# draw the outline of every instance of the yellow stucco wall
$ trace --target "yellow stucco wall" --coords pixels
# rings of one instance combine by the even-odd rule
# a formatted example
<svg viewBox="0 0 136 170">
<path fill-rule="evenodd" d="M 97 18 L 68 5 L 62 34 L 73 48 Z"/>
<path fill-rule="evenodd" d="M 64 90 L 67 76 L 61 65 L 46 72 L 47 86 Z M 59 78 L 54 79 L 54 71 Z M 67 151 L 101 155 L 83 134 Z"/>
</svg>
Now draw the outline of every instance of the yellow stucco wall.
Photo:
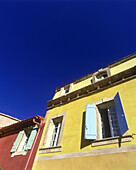
<svg viewBox="0 0 136 170">
<path fill-rule="evenodd" d="M 136 101 L 136 91 L 135 93 L 136 85 L 136 79 L 133 79 L 126 82 L 116 86 L 112 87 L 100 92 L 87 97 L 82 98 L 64 105 L 55 108 L 50 110 L 46 125 L 44 129 L 44 130 L 40 144 L 40 146 L 41 146 L 47 125 L 48 125 L 48 120 L 50 116 L 55 115 L 59 113 L 67 112 L 66 120 L 64 130 L 62 141 L 62 152 L 39 154 L 37 152 L 37 157 L 41 157 L 42 156 L 69 153 L 78 152 L 108 148 L 114 147 L 118 147 L 118 144 L 104 145 L 102 146 L 92 147 L 91 144 L 84 145 L 83 141 L 82 140 L 82 132 L 83 114 L 85 111 L 86 104 L 90 104 L 99 101 L 104 97 L 108 98 L 116 95 L 116 94 L 119 90 L 127 120 L 129 127 L 129 134 L 136 133 L 136 109 L 135 105 Z M 135 155 L 136 157 L 136 153 L 127 153 L 125 157 L 122 153 L 122 158 L 117 154 L 111 154 L 110 156 L 106 155 L 96 156 L 90 157 L 76 158 L 60 160 L 54 160 L 42 161 L 38 162 L 36 161 L 34 165 L 34 170 L 43 169 L 41 168 L 46 169 L 45 166 L 49 165 L 47 169 L 53 169 L 54 166 L 56 170 L 57 169 L 79 169 L 80 167 L 84 169 L 88 169 L 92 166 L 88 166 L 84 167 L 86 165 L 91 161 L 93 163 L 92 167 L 96 167 L 97 163 L 98 161 L 103 162 L 101 167 L 98 164 L 97 168 L 104 169 L 105 165 L 107 168 L 112 165 L 113 168 L 109 168 L 112 169 L 119 167 L 118 169 L 122 166 L 126 168 L 127 169 L 126 167 L 130 167 L 130 165 L 134 166 L 134 164 L 131 159 Z M 134 138 L 129 142 L 122 143 L 121 146 L 134 145 L 136 145 L 136 138 L 134 135 Z M 115 165 L 114 165 L 117 160 L 120 158 L 122 163 L 119 166 L 119 162 Z M 129 155 L 129 161 L 126 162 L 125 159 L 126 161 Z M 85 164 L 85 165 L 82 165 L 82 163 Z M 64 167 L 66 168 L 62 168 L 62 166 Z M 83 148 L 82 146 L 83 143 Z M 106 158 L 106 163 L 105 161 Z"/>
<path fill-rule="evenodd" d="M 134 122 L 136 122 L 136 109 L 135 105 L 136 101 L 136 92 L 133 91 L 136 87 L 136 80 L 134 79 L 119 85 L 100 92 L 95 94 L 91 96 L 85 97 L 75 101 L 68 103 L 68 104 L 57 107 L 49 111 L 49 115 L 48 118 L 59 113 L 67 112 L 66 120 L 64 130 L 62 144 L 63 149 L 61 153 L 77 152 L 86 150 L 97 149 L 94 147 L 87 146 L 81 149 L 80 148 L 81 142 L 81 138 L 82 124 L 83 114 L 85 111 L 86 104 L 90 104 L 100 100 L 105 97 L 108 98 L 116 95 L 116 94 L 119 90 L 121 97 L 122 101 L 129 127 L 129 133 L 136 133 L 136 127 Z M 96 148 L 98 149 L 110 147 L 111 147 L 111 145 L 109 145 L 104 146 L 100 146 Z M 46 128 L 48 124 L 48 119 L 43 133 L 44 135 Z M 135 142 L 132 142 L 135 140 L 132 140 L 131 144 L 136 144 Z M 54 154 L 58 154 L 56 153 L 49 153 L 49 155 Z M 41 141 L 42 141 L 44 136 L 43 134 Z M 128 143 L 124 144 L 122 145 L 128 145 L 126 144 Z M 117 144 L 114 145 L 117 146 Z"/>
<path fill-rule="evenodd" d="M 82 153 L 88 151 L 92 152 L 100 150 L 114 149 L 115 147 L 119 148 L 119 143 L 92 147 L 90 142 L 84 140 L 83 135 L 83 115 L 85 111 L 87 104 L 91 104 L 95 102 L 99 101 L 104 98 L 109 98 L 115 96 L 119 91 L 121 98 L 122 102 L 129 128 L 128 132 L 132 135 L 133 133 L 136 134 L 136 106 L 135 108 L 136 100 L 136 79 L 132 79 L 125 82 L 112 87 L 106 89 L 102 91 L 79 99 L 49 110 L 49 113 L 43 133 L 39 147 L 39 149 L 42 145 L 43 140 L 50 116 L 56 115 L 59 113 L 67 112 L 65 124 L 62 141 L 62 151 L 60 152 L 39 154 L 38 151 L 36 157 L 42 159 L 42 157 L 55 156 L 55 159 L 44 160 L 39 161 L 35 161 L 33 166 L 33 170 L 42 170 L 46 169 L 53 170 L 63 169 L 68 170 L 83 169 L 104 170 L 115 169 L 120 170 L 136 169 L 136 164 L 135 166 L 136 158 L 136 151 L 124 152 L 117 153 L 96 155 L 90 156 L 66 158 L 60 159 L 56 159 L 59 155 L 71 154 L 76 153 Z M 130 68 L 136 66 L 136 59 L 134 58 L 126 62 L 111 68 L 111 75 L 113 75 Z M 91 83 L 91 77 L 74 85 L 72 91 L 79 89 L 88 85 Z M 136 136 L 134 135 L 130 142 L 121 143 L 121 147 L 136 146 Z M 55 98 L 59 97 L 59 92 L 55 93 Z"/>
<path fill-rule="evenodd" d="M 65 159 L 50 160 L 42 161 L 38 161 L 34 166 L 33 170 L 72 170 L 135 170 L 136 168 L 135 162 L 136 158 L 136 152 L 132 152 L 128 153 L 121 153 L 109 155 L 101 155 L 86 157 L 73 158 Z"/>
<path fill-rule="evenodd" d="M 111 75 L 114 75 L 118 73 L 128 69 L 135 66 L 136 64 L 136 58 L 134 58 L 132 59 L 127 61 L 123 63 L 111 68 Z"/>
<path fill-rule="evenodd" d="M 111 68 L 110 67 L 111 75 L 114 75 L 118 73 L 128 69 L 135 66 L 136 64 L 136 58 L 134 58 L 132 59 L 127 61 L 121 64 L 115 66 Z M 87 86 L 91 84 L 91 81 L 92 77 L 89 78 L 84 80 L 79 82 L 79 83 L 74 84 L 72 89 L 71 92 L 75 91 L 86 86 Z M 60 91 L 59 91 L 57 92 L 56 92 L 53 98 L 54 99 L 58 98 L 60 93 Z"/>
<path fill-rule="evenodd" d="M 57 92 L 56 92 L 53 98 L 54 99 L 58 98 L 60 93 L 60 91 L 59 91 Z"/>
<path fill-rule="evenodd" d="M 92 77 L 87 79 L 86 79 L 78 83 L 74 84 L 73 89 L 72 87 L 72 92 L 84 87 L 90 85 L 91 83 L 91 81 Z"/>
</svg>

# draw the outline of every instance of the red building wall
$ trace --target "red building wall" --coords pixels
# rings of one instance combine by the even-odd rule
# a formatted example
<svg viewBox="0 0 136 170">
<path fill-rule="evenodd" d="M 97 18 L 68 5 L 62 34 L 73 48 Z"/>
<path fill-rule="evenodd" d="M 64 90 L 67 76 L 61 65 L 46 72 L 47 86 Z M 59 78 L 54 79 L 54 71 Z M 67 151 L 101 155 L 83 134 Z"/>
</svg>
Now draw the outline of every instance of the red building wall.
<svg viewBox="0 0 136 170">
<path fill-rule="evenodd" d="M 14 141 L 15 141 L 18 134 L 14 134 L 14 135 L 7 136 L 2 138 L 0 138 L 0 166 L 1 170 L 24 170 L 26 162 L 28 158 L 30 152 L 29 150 L 25 156 L 21 155 L 16 156 L 12 157 L 11 158 L 11 154 L 10 151 L 13 145 Z"/>
<path fill-rule="evenodd" d="M 14 135 L 10 135 L 5 137 L 0 138 L 0 166 L 1 170 L 24 170 L 31 151 L 32 150 L 27 151 L 27 154 L 25 155 L 19 155 L 12 157 L 11 158 L 11 154 L 10 151 L 13 145 L 15 140 L 16 140 L 18 134 L 12 134 Z M 40 131 L 40 132 L 36 142 L 35 146 L 33 150 L 31 158 L 29 162 L 27 170 L 31 170 L 35 156 L 40 140 L 42 134 L 43 128 Z"/>
</svg>

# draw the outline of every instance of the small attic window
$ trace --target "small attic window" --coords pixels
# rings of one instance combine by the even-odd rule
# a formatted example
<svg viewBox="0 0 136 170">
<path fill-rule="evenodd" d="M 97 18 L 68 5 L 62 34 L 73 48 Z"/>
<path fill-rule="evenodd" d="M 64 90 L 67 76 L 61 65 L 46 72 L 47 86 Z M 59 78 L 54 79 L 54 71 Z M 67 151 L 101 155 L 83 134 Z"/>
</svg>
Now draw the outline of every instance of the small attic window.
<svg viewBox="0 0 136 170">
<path fill-rule="evenodd" d="M 61 88 L 59 96 L 61 96 L 69 93 L 70 92 L 71 92 L 73 85 L 73 83 L 70 84 L 65 86 Z"/>
<path fill-rule="evenodd" d="M 107 72 L 105 70 L 104 72 L 100 72 L 97 76 L 96 74 L 96 78 L 97 80 L 101 80 L 107 77 L 108 77 Z"/>
<path fill-rule="evenodd" d="M 111 75 L 110 70 L 109 68 L 104 68 L 106 69 L 101 69 L 97 71 L 97 72 L 92 75 L 92 82 L 94 83 L 98 81 L 102 80 L 110 76 Z"/>
<path fill-rule="evenodd" d="M 65 90 L 65 94 L 69 92 L 69 88 L 68 88 L 66 89 Z"/>
<path fill-rule="evenodd" d="M 64 88 L 65 92 L 65 94 L 69 92 L 70 90 L 70 84 L 68 87 Z"/>
</svg>

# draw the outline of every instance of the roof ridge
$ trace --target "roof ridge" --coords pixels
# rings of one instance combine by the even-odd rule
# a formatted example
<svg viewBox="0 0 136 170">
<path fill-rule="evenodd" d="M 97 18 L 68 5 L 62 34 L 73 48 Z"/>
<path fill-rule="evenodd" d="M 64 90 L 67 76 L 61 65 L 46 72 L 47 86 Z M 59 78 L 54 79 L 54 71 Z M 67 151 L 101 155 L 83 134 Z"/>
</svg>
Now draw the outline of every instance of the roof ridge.
<svg viewBox="0 0 136 170">
<path fill-rule="evenodd" d="M 0 112 L 0 115 L 13 119 L 18 121 L 22 121 L 19 119 L 14 117 L 4 113 Z"/>
</svg>

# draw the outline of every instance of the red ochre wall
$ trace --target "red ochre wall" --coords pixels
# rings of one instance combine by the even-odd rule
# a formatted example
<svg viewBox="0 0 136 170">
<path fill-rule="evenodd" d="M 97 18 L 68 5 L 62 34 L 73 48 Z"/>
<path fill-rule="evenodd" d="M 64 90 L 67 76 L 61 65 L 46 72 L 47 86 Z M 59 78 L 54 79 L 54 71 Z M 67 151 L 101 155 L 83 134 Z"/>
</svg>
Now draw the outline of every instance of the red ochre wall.
<svg viewBox="0 0 136 170">
<path fill-rule="evenodd" d="M 25 156 L 20 155 L 12 157 L 11 158 L 11 154 L 10 151 L 16 138 L 18 134 L 15 134 L 1 138 L 0 139 L 0 166 L 1 170 L 24 170 L 25 165 L 29 155 L 30 151 L 29 150 Z"/>
<path fill-rule="evenodd" d="M 14 134 L 12 135 L 0 138 L 0 166 L 1 170 L 24 170 L 25 167 L 30 154 L 31 150 L 27 151 L 27 154 L 25 155 L 20 155 L 12 157 L 11 158 L 11 154 L 10 151 L 12 147 L 14 142 L 16 139 L 18 134 Z M 42 133 L 44 127 L 41 129 L 39 134 L 34 148 L 30 159 L 29 162 L 27 169 L 27 170 L 31 170 L 34 160 L 37 150 L 40 140 Z"/>
</svg>

